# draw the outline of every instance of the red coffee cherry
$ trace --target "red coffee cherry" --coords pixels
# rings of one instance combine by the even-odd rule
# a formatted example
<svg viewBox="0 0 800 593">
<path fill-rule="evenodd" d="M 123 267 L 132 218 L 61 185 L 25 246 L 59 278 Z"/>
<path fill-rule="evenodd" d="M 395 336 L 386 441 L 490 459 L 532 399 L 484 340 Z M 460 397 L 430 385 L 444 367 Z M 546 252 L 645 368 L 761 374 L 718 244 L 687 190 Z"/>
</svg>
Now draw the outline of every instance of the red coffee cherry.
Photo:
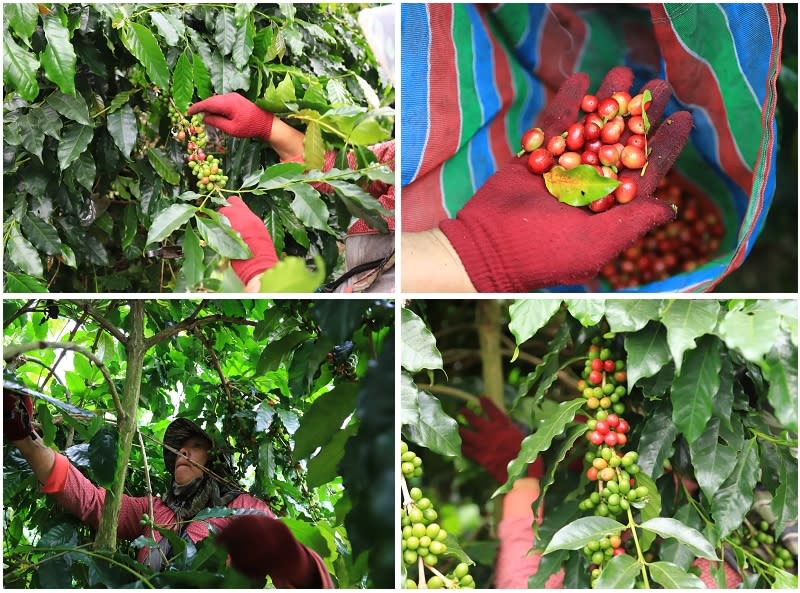
<svg viewBox="0 0 800 593">
<path fill-rule="evenodd" d="M 619 157 L 620 157 L 618 149 L 612 145 L 603 145 L 597 153 L 599 160 L 603 165 L 610 166 L 617 166 L 619 163 Z"/>
<path fill-rule="evenodd" d="M 645 134 L 644 124 L 642 116 L 633 116 L 629 118 L 627 125 L 629 130 L 635 134 Z"/>
<path fill-rule="evenodd" d="M 618 187 L 614 190 L 614 195 L 618 203 L 623 204 L 629 203 L 631 201 L 635 198 L 638 190 L 636 182 L 630 179 L 623 179 Z M 614 377 L 616 378 L 619 373 L 615 373 Z M 625 381 L 619 381 L 620 383 Z"/>
<path fill-rule="evenodd" d="M 643 104 L 643 96 L 641 93 L 632 97 L 628 105 L 628 110 L 630 114 L 636 116 L 641 114 L 643 109 L 646 110 L 650 107 L 651 100 L 649 100 Z"/>
<path fill-rule="evenodd" d="M 582 163 L 580 154 L 576 152 L 565 152 L 559 157 L 558 161 L 559 165 L 563 166 L 566 170 L 572 169 L 576 167 Z"/>
<path fill-rule="evenodd" d="M 589 204 L 589 208 L 594 212 L 598 213 L 603 212 L 611 208 L 616 202 L 613 193 L 594 201 Z"/>
<path fill-rule="evenodd" d="M 594 122 L 591 122 L 584 124 L 584 139 L 587 141 L 595 140 L 599 138 L 601 133 L 602 126 L 598 125 Z"/>
<path fill-rule="evenodd" d="M 552 136 L 548 141 L 546 145 L 546 150 L 553 156 L 559 156 L 565 152 L 566 148 L 566 140 L 561 136 Z"/>
<path fill-rule="evenodd" d="M 576 123 L 569 126 L 567 130 L 566 145 L 571 151 L 575 151 L 581 149 L 584 143 L 584 129 L 583 125 L 579 123 Z"/>
<path fill-rule="evenodd" d="M 581 155 L 581 163 L 585 164 L 594 165 L 599 165 L 599 159 L 597 153 L 589 150 L 585 150 Z"/>
<path fill-rule="evenodd" d="M 634 135 L 629 136 L 626 142 L 626 145 L 635 146 L 643 150 L 646 145 L 646 140 L 644 135 L 636 134 L 632 134 Z"/>
<path fill-rule="evenodd" d="M 529 153 L 543 145 L 544 139 L 544 132 L 539 128 L 533 128 L 526 131 L 523 135 L 521 141 L 522 149 Z"/>
<path fill-rule="evenodd" d="M 553 158 L 550 152 L 543 148 L 538 148 L 529 154 L 527 163 L 530 170 L 534 173 L 540 175 L 548 171 L 554 164 Z"/>
<path fill-rule="evenodd" d="M 581 102 L 581 110 L 587 113 L 594 112 L 597 108 L 599 102 L 596 96 L 592 95 L 585 95 Z"/>
<path fill-rule="evenodd" d="M 631 99 L 631 95 L 627 92 L 623 91 L 619 91 L 612 94 L 611 98 L 615 99 L 619 105 L 619 115 L 625 116 L 628 112 L 628 104 Z"/>
<path fill-rule="evenodd" d="M 619 113 L 619 103 L 613 98 L 609 97 L 600 101 L 597 107 L 597 113 L 606 120 L 613 118 Z"/>
</svg>

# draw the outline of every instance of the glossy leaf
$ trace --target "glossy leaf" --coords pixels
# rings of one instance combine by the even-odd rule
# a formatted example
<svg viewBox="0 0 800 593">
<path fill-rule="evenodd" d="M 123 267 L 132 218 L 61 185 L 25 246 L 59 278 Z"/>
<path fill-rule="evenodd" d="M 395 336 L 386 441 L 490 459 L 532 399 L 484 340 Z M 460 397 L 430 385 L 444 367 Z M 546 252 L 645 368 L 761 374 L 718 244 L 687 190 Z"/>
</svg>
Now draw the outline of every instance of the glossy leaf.
<svg viewBox="0 0 800 593">
<path fill-rule="evenodd" d="M 654 532 L 665 538 L 674 538 L 691 550 L 699 557 L 715 561 L 719 560 L 713 547 L 699 531 L 687 526 L 675 519 L 664 517 L 658 517 L 646 521 L 640 524 L 639 528 Z"/>
<path fill-rule="evenodd" d="M 546 186 L 550 194 L 557 198 L 561 202 L 573 206 L 585 206 L 607 195 L 616 189 L 621 183 L 617 180 L 605 177 L 597 173 L 592 165 L 580 165 L 572 169 L 566 169 L 558 164 L 543 175 Z"/>
<path fill-rule="evenodd" d="M 34 3 L 9 3 L 4 6 L 4 16 L 8 23 L 11 29 L 26 45 L 35 31 L 39 20 L 39 13 Z"/>
<path fill-rule="evenodd" d="M 46 103 L 61 115 L 70 120 L 89 126 L 93 125 L 89 113 L 88 107 L 85 101 L 81 95 L 72 96 L 57 92 L 50 94 L 46 99 Z"/>
<path fill-rule="evenodd" d="M 493 496 L 510 491 L 516 479 L 523 475 L 529 464 L 533 463 L 540 453 L 549 449 L 554 438 L 560 435 L 565 429 L 567 425 L 573 421 L 577 412 L 583 405 L 585 401 L 582 397 L 573 400 L 562 402 L 557 406 L 552 414 L 545 418 L 541 418 L 538 426 L 534 427 L 535 432 L 523 439 L 520 451 L 516 458 L 508 463 L 508 480 L 496 490 Z"/>
<path fill-rule="evenodd" d="M 204 274 L 204 252 L 194 231 L 191 225 L 186 225 L 183 243 L 183 251 L 184 261 L 182 269 L 186 280 L 187 286 L 191 287 L 195 287 L 202 281 Z"/>
<path fill-rule="evenodd" d="M 296 183 L 289 186 L 288 190 L 293 193 L 295 197 L 291 205 L 292 210 L 300 221 L 307 227 L 324 231 L 330 234 L 335 234 L 328 224 L 330 214 L 327 206 L 320 196 L 319 192 L 308 184 L 302 183 Z"/>
<path fill-rule="evenodd" d="M 84 151 L 73 163 L 70 168 L 74 176 L 76 181 L 88 191 L 92 191 L 94 187 L 96 179 L 96 165 L 92 154 L 88 151 Z"/>
<path fill-rule="evenodd" d="M 408 308 L 403 307 L 401 311 L 401 338 L 402 342 L 401 355 L 401 366 L 412 374 L 425 369 L 443 369 L 441 354 L 437 348 L 435 338 L 421 318 Z"/>
<path fill-rule="evenodd" d="M 22 98 L 30 102 L 34 101 L 39 93 L 39 87 L 36 75 L 40 63 L 31 52 L 16 43 L 9 30 L 5 30 L 3 35 L 4 39 L 3 45 L 4 61 L 4 82 L 12 85 Z"/>
<path fill-rule="evenodd" d="M 106 113 L 110 114 L 118 110 L 123 106 L 128 104 L 131 98 L 135 93 L 135 89 L 131 89 L 126 91 L 122 91 L 116 94 L 109 105 L 108 105 Z"/>
<path fill-rule="evenodd" d="M 565 299 L 568 311 L 576 319 L 585 327 L 597 325 L 602 319 L 605 313 L 605 301 L 597 299 Z"/>
<path fill-rule="evenodd" d="M 738 455 L 736 465 L 730 475 L 719 490 L 713 497 L 711 503 L 712 514 L 721 537 L 724 537 L 739 526 L 752 505 L 757 478 L 760 467 L 755 437 L 745 443 L 743 450 Z"/>
<path fill-rule="evenodd" d="M 213 94 L 213 90 L 211 84 L 210 74 L 206 66 L 199 55 L 194 54 L 192 61 L 194 83 L 197 89 L 197 93 L 200 99 L 204 99 L 207 98 Z"/>
<path fill-rule="evenodd" d="M 38 119 L 32 114 L 28 114 L 19 118 L 18 122 L 20 125 L 20 140 L 24 148 L 29 152 L 37 156 L 40 162 L 42 162 L 42 154 L 44 143 L 44 131 L 40 128 Z"/>
<path fill-rule="evenodd" d="M 190 61 L 186 53 L 182 51 L 174 67 L 172 78 L 172 96 L 178 110 L 182 113 L 186 111 L 192 99 L 194 91 L 194 72 Z"/>
<path fill-rule="evenodd" d="M 333 480 L 338 475 L 337 466 L 344 456 L 345 447 L 350 437 L 356 433 L 359 425 L 355 425 L 350 425 L 336 432 L 329 441 L 324 444 L 319 452 L 309 460 L 308 465 L 307 481 L 310 488 L 315 488 Z"/>
<path fill-rule="evenodd" d="M 435 452 L 445 456 L 456 457 L 461 455 L 461 441 L 456 421 L 442 410 L 441 403 L 437 398 L 417 388 L 407 375 L 403 374 L 401 381 L 401 423 L 404 433 L 410 440 Z"/>
<path fill-rule="evenodd" d="M 719 333 L 729 348 L 737 350 L 749 361 L 758 363 L 771 350 L 772 346 L 778 339 L 780 328 L 780 317 L 774 310 L 764 309 L 754 310 L 735 310 L 727 312 L 719 326 Z"/>
<path fill-rule="evenodd" d="M 294 458 L 303 459 L 309 456 L 316 448 L 321 446 L 329 440 L 340 428 L 345 419 L 354 412 L 358 385 L 352 384 L 339 385 L 333 390 L 317 398 L 306 411 L 301 420 L 300 425 L 294 436 Z"/>
<path fill-rule="evenodd" d="M 62 136 L 57 151 L 59 163 L 61 170 L 67 169 L 88 147 L 94 135 L 94 131 L 92 127 L 79 124 L 70 124 L 64 128 Z"/>
<path fill-rule="evenodd" d="M 61 253 L 62 249 L 62 243 L 55 228 L 48 222 L 37 217 L 28 215 L 22 220 L 22 227 L 26 237 L 40 250 L 50 255 L 56 255 Z"/>
<path fill-rule="evenodd" d="M 639 454 L 638 464 L 643 472 L 652 478 L 656 478 L 662 471 L 664 461 L 669 457 L 673 444 L 678 433 L 677 428 L 672 420 L 672 411 L 669 403 L 665 402 L 654 410 L 648 410 L 637 450 Z"/>
<path fill-rule="evenodd" d="M 235 38 L 232 53 L 233 63 L 237 68 L 242 69 L 246 66 L 253 52 L 254 46 L 254 37 L 255 33 L 252 20 L 248 18 L 243 25 L 238 25 L 235 30 Z"/>
<path fill-rule="evenodd" d="M 209 247 L 219 254 L 232 259 L 247 259 L 252 256 L 250 250 L 238 235 L 230 226 L 222 224 L 221 215 L 214 212 L 210 212 L 204 209 L 205 213 L 208 217 L 203 217 L 197 216 L 195 219 L 198 231 L 204 239 Z"/>
<path fill-rule="evenodd" d="M 669 362 L 671 358 L 666 339 L 666 330 L 662 324 L 651 322 L 643 329 L 635 333 L 625 335 L 625 349 L 628 355 L 627 366 L 627 375 L 629 390 L 641 377 L 651 377 Z"/>
<path fill-rule="evenodd" d="M 623 554 L 611 558 L 606 565 L 594 585 L 595 589 L 630 589 L 634 587 L 636 577 L 641 573 L 639 562 L 631 556 L 627 554 Z"/>
<path fill-rule="evenodd" d="M 189 204 L 176 203 L 159 212 L 154 218 L 147 235 L 146 244 L 156 243 L 161 241 L 172 234 L 176 230 L 186 223 L 195 215 L 197 208 Z"/>
<path fill-rule="evenodd" d="M 270 342 L 263 350 L 256 367 L 256 373 L 263 374 L 272 371 L 277 370 L 281 364 L 285 359 L 297 346 L 308 338 L 308 334 L 303 331 L 294 331 L 277 340 Z"/>
<path fill-rule="evenodd" d="M 149 15 L 151 20 L 158 32 L 169 46 L 173 47 L 177 46 L 180 40 L 180 35 L 176 27 L 176 23 L 171 22 L 167 15 L 163 13 L 155 11 L 149 12 Z"/>
<path fill-rule="evenodd" d="M 767 396 L 776 416 L 783 426 L 795 433 L 797 432 L 798 422 L 797 412 L 798 408 L 798 397 L 797 346 L 784 334 L 776 342 L 774 346 L 769 352 L 761 366 L 765 373 L 765 378 L 769 383 L 769 388 Z"/>
<path fill-rule="evenodd" d="M 62 92 L 69 95 L 75 95 L 76 55 L 70 39 L 70 32 L 62 22 L 59 15 L 46 15 L 41 18 L 48 45 L 40 55 L 41 63 L 46 77 L 57 85 Z"/>
<path fill-rule="evenodd" d="M 13 263 L 23 272 L 32 276 L 39 277 L 43 277 L 43 268 L 41 259 L 39 254 L 30 242 L 20 233 L 19 229 L 16 225 L 12 225 L 8 233 L 8 241 L 5 247 L 6 253 Z"/>
<path fill-rule="evenodd" d="M 690 445 L 702 434 L 712 414 L 712 399 L 717 392 L 720 382 L 719 376 L 721 365 L 719 350 L 719 340 L 711 335 L 701 339 L 697 348 L 686 353 L 683 371 L 674 381 L 671 393 L 673 408 L 673 421 Z"/>
<path fill-rule="evenodd" d="M 705 584 L 696 576 L 669 562 L 661 561 L 656 561 L 648 565 L 650 576 L 653 581 L 661 585 L 666 589 L 702 589 L 706 588 Z"/>
<path fill-rule="evenodd" d="M 684 353 L 695 347 L 697 338 L 712 332 L 716 326 L 720 310 L 719 302 L 712 300 L 702 300 L 674 299 L 669 301 L 665 301 L 661 313 L 661 322 L 667 329 L 667 340 L 676 368 L 677 373 L 680 374 Z"/>
<path fill-rule="evenodd" d="M 695 471 L 695 478 L 707 498 L 712 499 L 715 494 L 731 473 L 735 466 L 737 451 L 729 446 L 719 442 L 720 430 L 720 419 L 712 418 L 701 435 L 690 444 L 690 451 Z"/>
<path fill-rule="evenodd" d="M 552 317 L 559 309 L 562 301 L 555 299 L 543 299 L 541 300 L 525 300 L 515 301 L 509 308 L 510 321 L 509 329 L 514 336 L 518 347 L 536 334 Z"/>
<path fill-rule="evenodd" d="M 155 37 L 149 29 L 136 22 L 128 22 L 124 29 L 122 29 L 120 37 L 123 43 L 133 56 L 144 66 L 151 81 L 157 86 L 163 89 L 169 88 L 169 71 L 165 57 Z"/>
<path fill-rule="evenodd" d="M 104 427 L 97 431 L 90 441 L 88 453 L 91 471 L 98 483 L 103 486 L 109 486 L 113 480 L 118 462 L 118 449 L 117 445 L 118 435 L 116 428 Z"/>
<path fill-rule="evenodd" d="M 330 180 L 329 183 L 336 193 L 342 200 L 350 213 L 356 218 L 362 219 L 371 227 L 383 233 L 388 232 L 388 224 L 382 215 L 392 215 L 393 213 L 385 209 L 377 199 L 355 184 L 338 180 Z"/>
<path fill-rule="evenodd" d="M 227 10 L 220 12 L 218 18 L 214 21 L 215 38 L 216 44 L 218 48 L 223 56 L 229 56 L 233 50 L 234 45 L 236 41 L 236 26 L 234 22 L 234 15 L 232 11 Z"/>
<path fill-rule="evenodd" d="M 619 533 L 624 529 L 623 525 L 613 519 L 606 517 L 593 516 L 576 519 L 556 532 L 543 553 L 547 554 L 560 549 L 577 550 L 582 548 L 589 543 L 600 539 L 606 536 Z"/>
<path fill-rule="evenodd" d="M 128 104 L 111 113 L 107 117 L 107 127 L 110 135 L 122 154 L 127 158 L 130 158 L 131 153 L 137 142 L 138 136 L 137 120 L 132 108 Z"/>
<path fill-rule="evenodd" d="M 310 121 L 306 127 L 304 141 L 304 152 L 303 157 L 306 166 L 311 169 L 322 169 L 324 165 L 325 155 L 325 150 L 320 128 L 319 124 L 314 121 Z"/>
</svg>

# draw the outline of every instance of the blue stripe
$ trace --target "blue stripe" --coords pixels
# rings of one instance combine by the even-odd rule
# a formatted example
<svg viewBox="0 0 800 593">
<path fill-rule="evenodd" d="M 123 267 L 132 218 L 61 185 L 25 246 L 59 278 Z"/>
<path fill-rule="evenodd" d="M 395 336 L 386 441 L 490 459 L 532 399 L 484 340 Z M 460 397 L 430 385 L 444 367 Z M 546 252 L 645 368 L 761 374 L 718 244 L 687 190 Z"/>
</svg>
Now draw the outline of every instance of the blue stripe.
<svg viewBox="0 0 800 593">
<path fill-rule="evenodd" d="M 540 62 L 539 47 L 539 39 L 541 35 L 541 28 L 545 18 L 547 8 L 547 4 L 529 4 L 528 9 L 529 15 L 527 32 L 523 39 L 518 43 L 516 50 L 516 54 L 521 63 L 532 72 L 537 67 Z"/>
<path fill-rule="evenodd" d="M 473 68 L 477 95 L 481 110 L 481 127 L 470 142 L 469 149 L 469 158 L 473 187 L 478 188 L 496 171 L 497 166 L 490 148 L 488 129 L 488 123 L 494 119 L 501 107 L 499 92 L 495 85 L 495 75 L 491 42 L 487 31 L 478 13 L 477 7 L 470 5 L 467 11 L 472 25 L 473 49 Z"/>
<path fill-rule="evenodd" d="M 768 80 L 770 59 L 770 53 L 763 50 L 774 45 L 770 23 L 765 8 L 762 4 L 742 3 L 744 4 L 722 4 L 718 5 L 725 14 L 729 24 L 729 30 L 734 42 L 734 50 L 737 55 L 740 68 L 750 87 L 754 92 L 759 104 L 763 105 L 766 98 L 767 89 L 764 83 Z"/>
<path fill-rule="evenodd" d="M 764 198 L 761 215 L 754 221 L 754 231 L 746 248 L 746 255 L 748 255 L 760 233 L 762 229 L 775 194 L 777 173 L 777 153 L 778 149 L 777 134 L 777 123 L 773 117 L 771 128 L 771 133 L 773 141 L 773 148 L 771 156 L 771 161 L 772 165 L 765 180 L 765 186 L 763 194 Z"/>
<path fill-rule="evenodd" d="M 430 27 L 427 6 L 423 4 L 401 4 L 402 29 L 401 42 L 402 57 L 401 80 L 401 115 L 402 119 L 401 134 L 401 185 L 406 186 L 415 179 L 421 166 L 429 129 L 429 75 Z"/>
</svg>

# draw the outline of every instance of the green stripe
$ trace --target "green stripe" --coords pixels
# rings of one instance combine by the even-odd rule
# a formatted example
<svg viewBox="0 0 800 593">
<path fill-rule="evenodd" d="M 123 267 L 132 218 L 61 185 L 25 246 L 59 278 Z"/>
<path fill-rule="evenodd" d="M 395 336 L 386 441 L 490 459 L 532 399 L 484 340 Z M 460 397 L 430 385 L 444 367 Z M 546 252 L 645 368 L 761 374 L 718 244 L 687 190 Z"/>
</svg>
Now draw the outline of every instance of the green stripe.
<svg viewBox="0 0 800 593">
<path fill-rule="evenodd" d="M 464 4 L 455 4 L 454 9 L 453 39 L 458 41 L 455 44 L 456 51 L 457 71 L 459 78 L 459 97 L 461 109 L 461 135 L 459 147 L 463 146 L 475 133 L 480 127 L 482 123 L 480 104 L 475 82 L 473 64 L 473 27 Z"/>
<path fill-rule="evenodd" d="M 511 4 L 505 3 L 495 13 L 498 22 L 502 22 L 504 36 L 511 47 L 516 47 L 522 40 L 528 30 L 530 18 L 527 5 L 523 3 L 517 3 Z"/>
<path fill-rule="evenodd" d="M 753 169 L 761 139 L 761 110 L 739 68 L 732 39 L 728 33 L 728 25 L 723 12 L 714 4 L 666 4 L 665 8 L 673 23 L 674 30 L 686 47 L 708 63 L 715 74 L 720 88 L 725 90 L 720 93 L 727 112 L 727 120 L 740 153 L 748 167 Z M 698 81 L 698 84 L 709 84 L 713 81 Z"/>
<path fill-rule="evenodd" d="M 452 218 L 475 193 L 469 173 L 468 147 L 462 147 L 459 151 L 443 164 L 442 172 L 444 201 L 447 210 Z"/>
</svg>

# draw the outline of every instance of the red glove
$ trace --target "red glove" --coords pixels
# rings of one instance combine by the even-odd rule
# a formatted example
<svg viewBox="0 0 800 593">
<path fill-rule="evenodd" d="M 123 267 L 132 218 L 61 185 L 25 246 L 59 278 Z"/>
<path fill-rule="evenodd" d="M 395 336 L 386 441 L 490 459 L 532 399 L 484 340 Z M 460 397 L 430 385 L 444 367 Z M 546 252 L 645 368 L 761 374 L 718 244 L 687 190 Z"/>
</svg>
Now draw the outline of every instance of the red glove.
<svg viewBox="0 0 800 593">
<path fill-rule="evenodd" d="M 514 424 L 507 415 L 500 410 L 486 396 L 481 396 L 480 403 L 488 418 L 477 415 L 467 408 L 463 408 L 461 412 L 467 419 L 473 430 L 463 427 L 458 428 L 462 439 L 462 451 L 464 455 L 482 466 L 499 483 L 505 483 L 508 478 L 507 471 L 508 463 L 518 456 L 524 435 Z M 542 458 L 537 458 L 535 462 L 528 466 L 527 477 L 541 478 L 544 473 Z"/>
<path fill-rule="evenodd" d="M 245 285 L 254 277 L 274 266 L 279 260 L 272 239 L 263 222 L 256 214 L 252 212 L 239 196 L 228 197 L 229 206 L 225 206 L 219 209 L 219 213 L 225 216 L 229 221 L 233 229 L 239 232 L 242 238 L 252 252 L 251 258 L 244 260 L 230 260 L 233 270 Z"/>
<path fill-rule="evenodd" d="M 264 516 L 251 516 L 236 517 L 217 535 L 216 542 L 227 549 L 230 555 L 232 567 L 252 579 L 263 581 L 267 575 L 278 581 L 276 587 L 284 587 L 288 584 L 297 588 L 318 588 L 323 585 L 316 564 L 307 550 L 296 540 L 287 526 L 277 519 Z"/>
<path fill-rule="evenodd" d="M 270 137 L 274 115 L 262 109 L 238 93 L 231 92 L 223 95 L 216 95 L 192 105 L 188 111 L 188 115 L 205 112 L 204 122 L 221 130 L 230 135 L 242 138 L 258 138 L 264 141 L 268 141 Z"/>
<path fill-rule="evenodd" d="M 523 292 L 559 284 L 578 284 L 592 279 L 602 266 L 651 229 L 674 219 L 675 213 L 670 205 L 652 197 L 659 180 L 670 168 L 685 144 L 692 126 L 691 114 L 683 111 L 672 115 L 662 123 L 647 142 L 652 149 L 645 175 L 633 172 L 638 185 L 637 197 L 631 202 L 597 214 L 561 203 L 546 190 L 543 177 L 530 172 L 526 164 L 526 156 L 514 159 L 492 176 L 470 200 L 454 219 L 442 221 L 439 226 L 458 254 L 475 288 L 481 292 Z M 547 138 L 561 133 L 576 121 L 580 103 L 588 88 L 588 77 L 580 72 L 568 78 L 543 113 L 541 126 Z M 618 67 L 609 72 L 595 95 L 608 98 L 614 91 L 628 91 L 634 77 L 628 68 Z M 647 115 L 653 124 L 658 121 L 672 92 L 665 81 L 652 81 L 646 85 L 654 96 Z"/>
<path fill-rule="evenodd" d="M 19 396 L 11 392 L 4 389 L 3 394 L 3 434 L 6 441 L 16 441 L 32 435 L 31 418 L 33 415 L 32 399 L 27 395 Z"/>
</svg>

